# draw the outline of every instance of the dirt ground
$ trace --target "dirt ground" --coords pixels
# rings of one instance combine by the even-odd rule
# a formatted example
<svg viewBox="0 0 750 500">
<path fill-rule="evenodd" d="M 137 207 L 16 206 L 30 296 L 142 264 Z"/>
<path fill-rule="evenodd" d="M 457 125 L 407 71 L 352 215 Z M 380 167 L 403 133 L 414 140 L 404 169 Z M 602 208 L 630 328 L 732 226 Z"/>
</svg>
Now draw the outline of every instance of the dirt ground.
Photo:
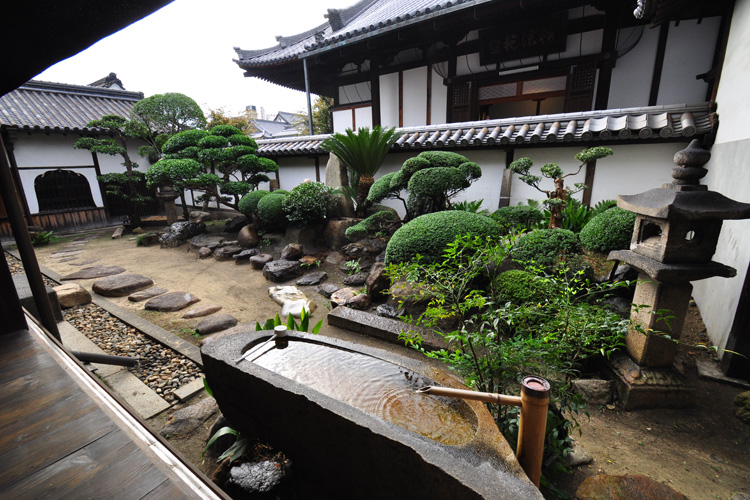
<svg viewBox="0 0 750 500">
<path fill-rule="evenodd" d="M 698 405 L 692 409 L 622 411 L 619 405 L 589 408 L 590 418 L 580 417 L 582 435 L 573 436 L 594 459 L 592 464 L 579 467 L 571 475 L 560 478 L 555 482 L 574 497 L 575 489 L 586 476 L 600 473 L 615 474 L 642 474 L 665 483 L 694 500 L 730 499 L 737 492 L 750 493 L 750 427 L 733 417 L 732 399 L 745 389 L 702 379 L 699 384 Z M 196 252 L 187 252 L 187 245 L 176 249 L 161 249 L 157 246 L 137 247 L 133 236 L 112 241 L 110 230 L 97 233 L 98 237 L 89 241 L 74 261 L 64 262 L 51 254 L 78 235 L 58 239 L 55 244 L 37 249 L 39 263 L 63 275 L 82 268 L 72 264 L 98 258 L 97 264 L 120 265 L 128 271 L 151 277 L 156 285 L 175 291 L 187 291 L 202 299 L 194 307 L 210 304 L 220 304 L 240 322 L 264 321 L 279 312 L 281 308 L 268 297 L 269 282 L 249 265 L 235 265 L 232 261 L 218 262 L 213 259 L 199 260 Z M 199 319 L 183 320 L 180 313 L 157 313 L 143 310 L 143 303 L 131 303 L 125 298 L 111 300 L 174 333 L 195 343 L 200 340 L 191 334 Z M 697 307 L 691 307 L 686 322 L 681 357 L 712 358 L 711 354 L 687 345 L 705 341 L 705 330 Z M 212 460 L 200 458 L 208 431 L 208 425 L 188 439 L 172 439 L 172 444 L 190 460 L 210 475 L 213 471 Z M 388 345 L 336 329 L 329 329 L 325 334 L 378 346 L 412 356 L 418 355 L 402 347 Z M 314 321 L 324 318 L 327 311 L 327 300 L 309 287 L 303 290 L 318 306 L 313 316 Z M 329 281 L 340 285 L 343 274 L 334 265 L 324 264 L 322 268 L 330 274 Z M 150 425 L 159 430 L 170 412 L 151 420 Z M 89 289 L 93 280 L 78 281 Z M 272 248 L 277 257 L 280 248 Z"/>
</svg>

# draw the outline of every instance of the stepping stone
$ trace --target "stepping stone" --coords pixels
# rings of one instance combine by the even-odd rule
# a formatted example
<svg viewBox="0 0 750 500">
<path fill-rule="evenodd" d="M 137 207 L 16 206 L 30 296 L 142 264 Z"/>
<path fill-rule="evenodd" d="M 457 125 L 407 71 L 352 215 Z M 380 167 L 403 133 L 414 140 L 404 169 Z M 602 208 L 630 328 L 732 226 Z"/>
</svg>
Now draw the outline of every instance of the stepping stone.
<svg viewBox="0 0 750 500">
<path fill-rule="evenodd" d="M 314 271 L 316 272 L 311 272 L 305 275 L 296 281 L 297 286 L 306 286 L 317 285 L 328 278 L 327 272 L 323 271 Z"/>
<path fill-rule="evenodd" d="M 50 254 L 54 257 L 59 259 L 63 258 L 72 257 L 80 254 L 84 252 L 84 250 L 64 250 L 56 252 Z"/>
<path fill-rule="evenodd" d="M 236 318 L 227 313 L 223 313 L 217 314 L 205 318 L 198 323 L 196 330 L 200 335 L 206 335 L 224 330 L 236 326 L 238 322 Z"/>
<path fill-rule="evenodd" d="M 71 265 L 77 266 L 81 266 L 88 265 L 95 263 L 99 261 L 99 259 L 91 259 L 85 261 L 73 263 Z"/>
<path fill-rule="evenodd" d="M 67 283 L 54 287 L 61 308 L 69 308 L 90 303 L 92 298 L 89 292 L 81 286 L 75 283 Z"/>
<path fill-rule="evenodd" d="M 201 248 L 207 248 L 213 250 L 218 247 L 226 241 L 226 236 L 203 234 L 193 237 L 190 241 L 190 248 L 195 250 L 199 250 Z"/>
<path fill-rule="evenodd" d="M 302 245 L 294 243 L 290 243 L 282 250 L 280 258 L 282 260 L 300 260 L 303 256 Z"/>
<path fill-rule="evenodd" d="M 255 248 L 251 248 L 253 249 L 244 250 L 241 252 L 234 255 L 233 258 L 236 264 L 240 264 L 241 262 L 248 261 L 252 257 L 260 254 L 259 250 Z"/>
<path fill-rule="evenodd" d="M 264 268 L 266 264 L 272 261 L 273 257 L 271 255 L 262 253 L 251 257 L 249 260 L 254 269 L 258 269 L 259 270 Z"/>
<path fill-rule="evenodd" d="M 61 280 L 88 279 L 94 279 L 123 273 L 127 270 L 118 266 L 90 266 L 92 267 L 87 267 L 71 274 L 62 277 Z"/>
<path fill-rule="evenodd" d="M 204 259 L 209 257 L 213 255 L 213 250 L 207 247 L 201 247 L 198 251 L 199 260 L 200 259 Z"/>
<path fill-rule="evenodd" d="M 296 261 L 279 260 L 268 262 L 263 268 L 263 274 L 266 279 L 275 282 L 282 282 L 290 280 L 298 276 L 300 271 L 300 263 Z"/>
<path fill-rule="evenodd" d="M 581 500 L 632 500 L 636 499 L 643 500 L 687 500 L 686 496 L 676 491 L 669 486 L 642 475 L 612 475 L 600 474 L 596 476 L 589 476 L 583 481 L 576 492 L 576 499 Z"/>
<path fill-rule="evenodd" d="M 171 292 L 157 296 L 147 301 L 143 308 L 149 310 L 153 310 L 161 312 L 174 312 L 184 309 L 200 300 L 200 299 L 187 292 Z"/>
<path fill-rule="evenodd" d="M 103 296 L 110 297 L 120 297 L 127 296 L 135 292 L 151 287 L 155 283 L 150 278 L 137 274 L 121 274 L 97 280 L 92 286 L 93 291 Z"/>
<path fill-rule="evenodd" d="M 342 281 L 343 284 L 350 286 L 359 286 L 364 285 L 369 275 L 369 273 L 364 272 L 361 272 L 345 277 Z"/>
<path fill-rule="evenodd" d="M 330 296 L 341 288 L 336 285 L 331 283 L 326 283 L 315 287 L 315 291 L 327 298 L 330 298 Z"/>
<path fill-rule="evenodd" d="M 76 258 L 78 257 L 67 257 L 69 258 L 64 258 L 59 260 L 60 263 L 64 263 L 71 262 L 78 259 Z"/>
<path fill-rule="evenodd" d="M 215 313 L 222 309 L 222 305 L 206 305 L 189 311 L 183 314 L 182 318 L 187 319 L 191 319 L 193 318 L 207 316 Z"/>
<path fill-rule="evenodd" d="M 134 293 L 129 296 L 128 300 L 132 302 L 138 302 L 149 299 L 168 292 L 168 289 L 159 287 L 152 287 Z"/>
<path fill-rule="evenodd" d="M 244 250 L 238 245 L 231 245 L 215 249 L 213 253 L 216 261 L 222 261 L 231 260 L 235 254 L 241 253 Z"/>
</svg>

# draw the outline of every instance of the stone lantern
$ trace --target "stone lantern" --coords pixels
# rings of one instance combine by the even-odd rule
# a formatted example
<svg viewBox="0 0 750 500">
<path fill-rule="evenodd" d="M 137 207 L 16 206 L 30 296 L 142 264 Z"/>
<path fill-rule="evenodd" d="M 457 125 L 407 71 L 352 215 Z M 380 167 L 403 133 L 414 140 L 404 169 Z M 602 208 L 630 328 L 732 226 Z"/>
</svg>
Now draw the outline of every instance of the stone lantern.
<svg viewBox="0 0 750 500">
<path fill-rule="evenodd" d="M 640 194 L 618 197 L 618 207 L 637 213 L 630 250 L 612 251 L 607 258 L 624 262 L 639 270 L 639 280 L 635 292 L 631 319 L 643 327 L 647 334 L 631 329 L 625 339 L 629 357 L 623 355 L 615 356 L 610 362 L 625 408 L 664 406 L 687 406 L 693 403 L 695 394 L 694 381 L 686 370 L 674 367 L 678 344 L 692 291 L 691 281 L 715 277 L 734 277 L 736 269 L 710 260 L 716 249 L 723 219 L 750 219 L 750 204 L 733 201 L 699 183 L 707 172 L 703 167 L 710 158 L 710 153 L 700 147 L 697 140 L 693 140 L 687 148 L 674 154 L 675 167 L 672 171 L 673 182 Z"/>
<path fill-rule="evenodd" d="M 156 194 L 157 199 L 161 202 L 164 208 L 167 221 L 167 226 L 177 222 L 178 218 L 176 210 L 175 201 L 179 196 L 179 192 L 173 190 L 173 186 L 169 185 L 167 186 L 160 186 Z"/>
</svg>

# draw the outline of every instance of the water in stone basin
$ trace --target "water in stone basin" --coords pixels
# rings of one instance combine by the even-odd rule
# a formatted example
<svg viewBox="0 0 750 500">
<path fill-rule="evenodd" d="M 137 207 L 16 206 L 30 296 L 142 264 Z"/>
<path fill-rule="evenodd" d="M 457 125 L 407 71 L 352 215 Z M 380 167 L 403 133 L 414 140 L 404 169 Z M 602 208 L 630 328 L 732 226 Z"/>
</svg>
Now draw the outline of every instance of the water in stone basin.
<svg viewBox="0 0 750 500">
<path fill-rule="evenodd" d="M 417 388 L 436 384 L 428 378 L 397 365 L 371 356 L 297 339 L 291 339 L 285 349 L 275 348 L 273 343 L 261 348 L 250 356 L 254 363 L 354 407 L 436 441 L 450 445 L 461 445 L 472 439 L 477 429 L 477 418 L 473 411 L 464 401 L 448 398 L 416 393 Z"/>
</svg>

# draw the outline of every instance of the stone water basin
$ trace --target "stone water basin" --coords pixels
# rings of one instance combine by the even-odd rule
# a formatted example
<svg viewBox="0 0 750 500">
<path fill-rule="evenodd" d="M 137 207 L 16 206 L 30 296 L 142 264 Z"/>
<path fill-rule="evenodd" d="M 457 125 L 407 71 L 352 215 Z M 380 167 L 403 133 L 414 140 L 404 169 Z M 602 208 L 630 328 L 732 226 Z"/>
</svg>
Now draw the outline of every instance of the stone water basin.
<svg viewBox="0 0 750 500">
<path fill-rule="evenodd" d="M 415 389 L 428 385 L 463 387 L 459 380 L 440 368 L 386 351 L 321 336 L 290 332 L 286 349 L 276 348 L 273 342 L 257 348 L 274 333 L 268 331 L 233 335 L 204 344 L 202 354 L 206 376 L 222 411 L 234 426 L 283 450 L 295 463 L 295 474 L 304 477 L 304 483 L 319 484 L 328 493 L 343 498 L 469 499 L 474 498 L 510 499 L 543 498 L 523 472 L 509 447 L 482 403 L 418 394 Z M 236 364 L 237 359 L 250 349 L 257 349 L 250 357 Z"/>
</svg>

